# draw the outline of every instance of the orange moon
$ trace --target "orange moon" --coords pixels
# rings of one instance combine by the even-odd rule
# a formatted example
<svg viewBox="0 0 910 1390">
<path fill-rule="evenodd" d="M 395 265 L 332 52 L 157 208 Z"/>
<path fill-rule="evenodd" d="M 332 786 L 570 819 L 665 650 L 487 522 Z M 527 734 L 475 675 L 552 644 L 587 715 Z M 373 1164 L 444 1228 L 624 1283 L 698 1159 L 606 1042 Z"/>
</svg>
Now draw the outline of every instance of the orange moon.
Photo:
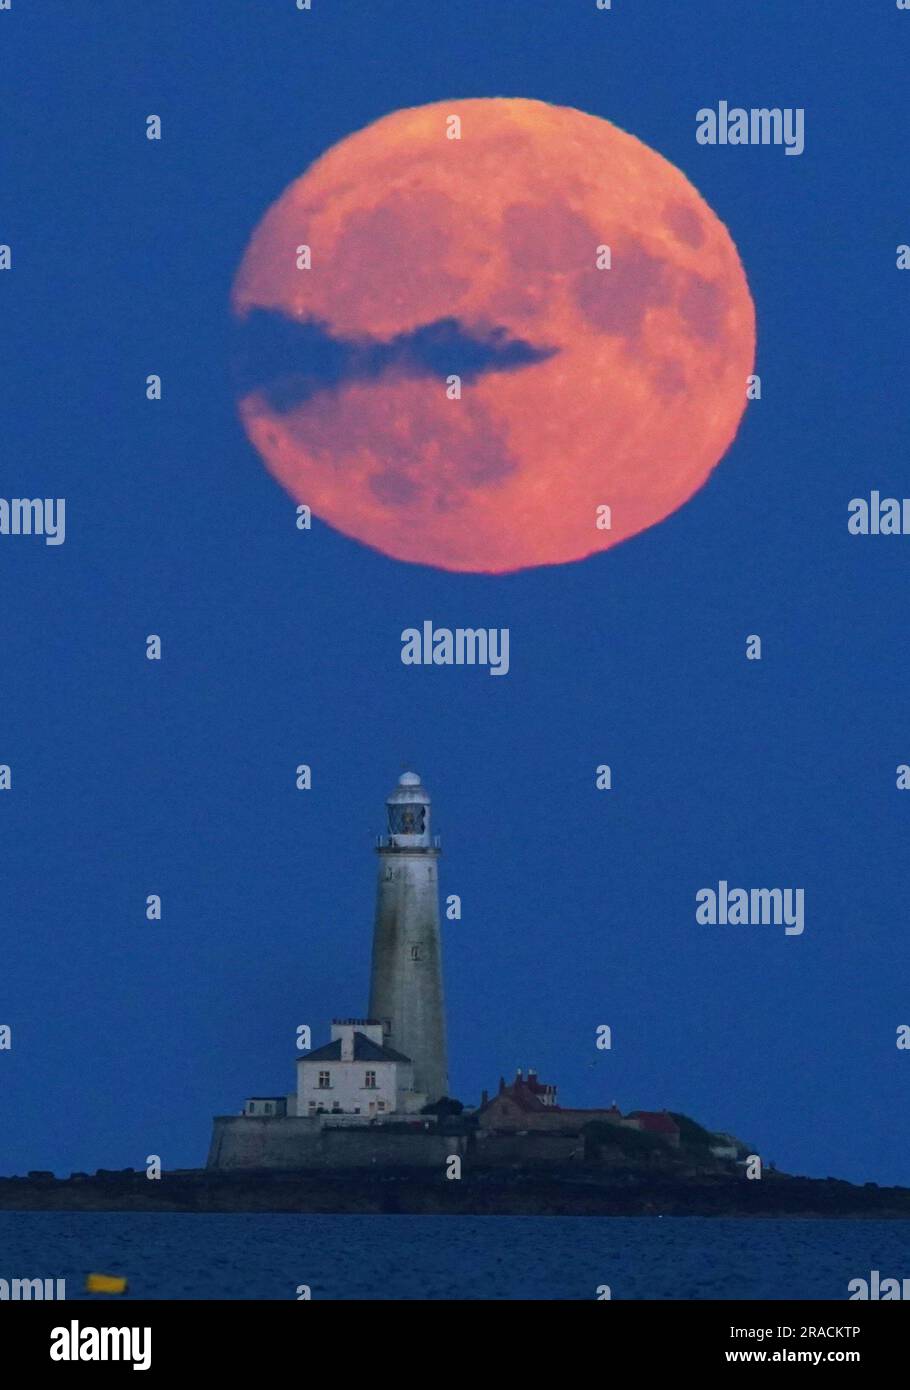
<svg viewBox="0 0 910 1390">
<path fill-rule="evenodd" d="M 279 316 L 286 332 L 316 333 L 332 368 L 321 372 L 311 365 L 295 387 L 294 364 L 272 364 L 282 389 L 255 382 L 240 389 L 239 412 L 250 441 L 291 496 L 337 530 L 398 559 L 456 571 L 503 572 L 578 560 L 617 544 L 669 516 L 701 487 L 736 435 L 755 354 L 755 311 L 737 250 L 725 226 L 681 172 L 652 149 L 604 119 L 534 100 L 496 98 L 443 102 L 393 113 L 339 142 L 288 187 L 256 227 L 235 279 L 231 304 L 241 326 L 255 315 Z"/>
</svg>

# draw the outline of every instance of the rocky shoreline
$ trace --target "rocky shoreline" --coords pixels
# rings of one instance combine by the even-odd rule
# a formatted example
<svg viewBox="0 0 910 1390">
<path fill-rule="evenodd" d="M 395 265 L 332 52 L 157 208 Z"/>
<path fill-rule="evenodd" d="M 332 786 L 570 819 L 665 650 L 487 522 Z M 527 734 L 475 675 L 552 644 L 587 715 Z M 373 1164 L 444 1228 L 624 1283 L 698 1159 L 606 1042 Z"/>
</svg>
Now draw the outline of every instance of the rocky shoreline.
<svg viewBox="0 0 910 1390">
<path fill-rule="evenodd" d="M 856 1185 L 832 1178 L 814 1179 L 771 1173 L 758 1180 L 715 1174 L 680 1176 L 629 1169 L 589 1170 L 574 1165 L 570 1170 L 549 1171 L 473 1169 L 456 1181 L 422 1169 L 399 1169 L 304 1172 L 183 1170 L 163 1173 L 160 1180 L 149 1180 L 144 1172 L 100 1170 L 94 1175 L 77 1174 L 65 1179 L 46 1173 L 0 1179 L 0 1211 L 54 1211 L 287 1212 L 332 1214 L 692 1216 L 776 1218 L 910 1218 L 910 1189 Z"/>
</svg>

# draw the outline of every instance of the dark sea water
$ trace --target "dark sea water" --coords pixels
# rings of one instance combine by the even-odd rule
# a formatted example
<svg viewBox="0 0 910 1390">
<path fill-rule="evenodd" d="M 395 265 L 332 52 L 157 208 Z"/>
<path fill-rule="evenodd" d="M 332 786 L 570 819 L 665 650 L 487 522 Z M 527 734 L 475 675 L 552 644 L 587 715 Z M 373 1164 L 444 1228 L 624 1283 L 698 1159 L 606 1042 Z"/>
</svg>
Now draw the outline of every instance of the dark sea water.
<svg viewBox="0 0 910 1390">
<path fill-rule="evenodd" d="M 879 1269 L 881 1277 L 910 1277 L 910 1221 L 766 1220 L 671 1218 L 405 1216 L 391 1215 L 25 1213 L 0 1212 L 0 1278 L 66 1278 L 68 1297 L 82 1297 L 87 1272 L 127 1275 L 130 1297 L 158 1299 L 296 1299 L 298 1285 L 309 1285 L 313 1299 L 595 1299 L 599 1285 L 609 1285 L 614 1299 L 847 1299 L 849 1281 Z"/>
</svg>

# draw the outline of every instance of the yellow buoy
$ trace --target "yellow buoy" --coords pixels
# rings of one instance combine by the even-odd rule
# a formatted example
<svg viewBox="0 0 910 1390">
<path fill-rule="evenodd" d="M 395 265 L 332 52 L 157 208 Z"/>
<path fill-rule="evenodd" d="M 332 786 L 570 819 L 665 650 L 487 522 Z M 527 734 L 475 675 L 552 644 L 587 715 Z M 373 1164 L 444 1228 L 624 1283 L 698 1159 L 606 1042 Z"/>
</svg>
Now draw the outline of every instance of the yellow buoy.
<svg viewBox="0 0 910 1390">
<path fill-rule="evenodd" d="M 127 1289 L 127 1279 L 124 1277 L 94 1273 L 87 1275 L 86 1284 L 86 1292 L 109 1293 L 124 1293 Z"/>
</svg>

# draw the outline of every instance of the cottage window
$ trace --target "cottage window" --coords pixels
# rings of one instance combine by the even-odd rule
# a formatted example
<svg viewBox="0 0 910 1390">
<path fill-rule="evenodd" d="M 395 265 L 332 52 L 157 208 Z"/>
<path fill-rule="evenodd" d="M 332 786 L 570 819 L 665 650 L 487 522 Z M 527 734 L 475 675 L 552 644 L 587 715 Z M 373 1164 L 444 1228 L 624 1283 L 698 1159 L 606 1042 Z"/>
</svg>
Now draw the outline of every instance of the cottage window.
<svg viewBox="0 0 910 1390">
<path fill-rule="evenodd" d="M 326 1070 L 327 1071 L 320 1071 L 318 1075 L 318 1089 L 329 1089 L 331 1085 L 330 1072 Z"/>
<path fill-rule="evenodd" d="M 375 1089 L 377 1086 L 376 1071 L 367 1071 L 365 1075 L 365 1088 L 370 1089 Z"/>
</svg>

